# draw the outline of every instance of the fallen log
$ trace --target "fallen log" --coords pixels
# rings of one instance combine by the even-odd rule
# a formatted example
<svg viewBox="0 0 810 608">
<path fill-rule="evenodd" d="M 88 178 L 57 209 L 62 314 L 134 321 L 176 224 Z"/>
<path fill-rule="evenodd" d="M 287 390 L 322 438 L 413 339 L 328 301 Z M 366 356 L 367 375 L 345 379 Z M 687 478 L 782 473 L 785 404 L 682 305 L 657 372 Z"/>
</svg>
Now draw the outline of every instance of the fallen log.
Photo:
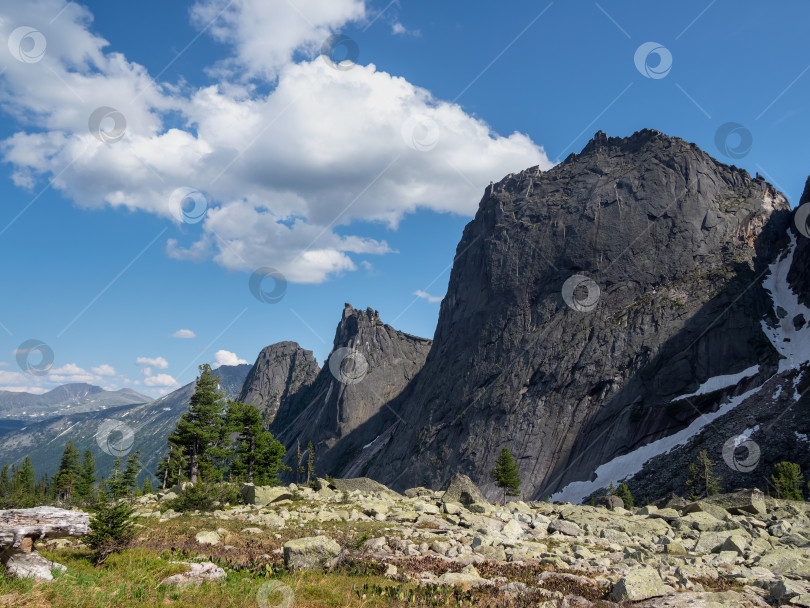
<svg viewBox="0 0 810 608">
<path fill-rule="evenodd" d="M 73 536 L 82 536 L 89 533 L 89 514 L 82 512 L 45 506 L 27 509 L 0 510 L 0 559 L 6 566 L 9 573 L 21 577 L 32 577 L 39 580 L 52 580 L 51 570 L 56 568 L 65 569 L 61 565 L 45 559 L 33 547 L 33 539 L 58 538 Z"/>
</svg>

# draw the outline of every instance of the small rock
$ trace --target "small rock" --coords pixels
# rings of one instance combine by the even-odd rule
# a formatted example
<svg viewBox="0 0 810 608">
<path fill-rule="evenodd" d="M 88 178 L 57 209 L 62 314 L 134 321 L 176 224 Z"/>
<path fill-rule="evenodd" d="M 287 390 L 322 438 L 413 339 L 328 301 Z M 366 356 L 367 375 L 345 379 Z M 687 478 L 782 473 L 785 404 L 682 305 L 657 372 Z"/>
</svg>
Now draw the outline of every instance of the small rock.
<svg viewBox="0 0 810 608">
<path fill-rule="evenodd" d="M 211 531 L 204 531 L 196 534 L 195 539 L 199 544 L 210 545 L 218 545 L 220 542 L 220 536 L 217 532 Z"/>
<path fill-rule="evenodd" d="M 226 575 L 225 571 L 221 568 L 210 562 L 172 562 L 177 564 L 181 564 L 189 567 L 189 571 L 170 576 L 163 580 L 161 584 L 180 586 L 187 586 L 192 585 L 197 586 L 207 581 L 214 581 L 224 579 Z"/>
</svg>

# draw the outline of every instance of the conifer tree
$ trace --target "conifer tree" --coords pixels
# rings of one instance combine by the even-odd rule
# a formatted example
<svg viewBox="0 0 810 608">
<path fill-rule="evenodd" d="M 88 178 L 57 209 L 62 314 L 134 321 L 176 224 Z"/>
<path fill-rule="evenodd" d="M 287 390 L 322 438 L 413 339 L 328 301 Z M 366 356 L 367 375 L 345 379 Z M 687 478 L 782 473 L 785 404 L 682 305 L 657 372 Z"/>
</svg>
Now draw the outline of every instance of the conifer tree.
<svg viewBox="0 0 810 608">
<path fill-rule="evenodd" d="M 310 480 L 315 478 L 315 451 L 312 442 L 308 442 L 307 450 L 308 454 L 307 461 L 307 478 L 306 482 L 308 486 L 310 484 Z"/>
<path fill-rule="evenodd" d="M 506 495 L 515 496 L 519 495 L 519 489 L 521 482 L 517 465 L 511 452 L 508 448 L 504 447 L 499 456 L 492 474 L 497 486 L 503 489 L 502 503 L 505 503 Z"/>
<path fill-rule="evenodd" d="M 69 500 L 79 483 L 79 479 L 81 471 L 79 463 L 79 453 L 72 441 L 68 441 L 65 446 L 63 452 L 58 472 L 54 480 L 60 500 Z"/>
<path fill-rule="evenodd" d="M 255 406 L 231 401 L 228 405 L 226 417 L 226 423 L 230 432 L 237 432 L 235 458 L 232 464 L 232 474 L 243 478 L 249 483 L 254 483 L 254 475 L 257 457 L 257 440 L 262 431 L 262 420 L 260 412 Z"/>
<path fill-rule="evenodd" d="M 626 483 L 622 482 L 619 486 L 615 493 L 617 497 L 621 498 L 624 504 L 624 508 L 629 509 L 633 508 L 634 502 L 632 495 L 628 486 Z"/>
<path fill-rule="evenodd" d="M 0 472 L 0 498 L 5 498 L 10 492 L 9 468 L 9 464 L 5 464 Z"/>
<path fill-rule="evenodd" d="M 169 441 L 180 446 L 188 460 L 189 480 L 195 484 L 201 476 L 211 477 L 213 473 L 213 459 L 223 455 L 224 421 L 222 414 L 224 409 L 223 394 L 218 387 L 218 378 L 208 364 L 200 365 L 200 375 L 197 380 L 195 391 L 190 400 L 189 411 L 183 415 Z"/>
<path fill-rule="evenodd" d="M 297 442 L 296 479 L 296 484 L 300 484 L 300 476 L 304 473 L 305 469 L 303 462 L 303 457 L 300 446 L 300 438 Z"/>
<path fill-rule="evenodd" d="M 121 487 L 124 494 L 130 496 L 136 494 L 138 489 L 137 478 L 141 471 L 140 454 L 140 450 L 129 455 L 126 460 L 126 465 L 125 469 L 121 475 Z"/>
<path fill-rule="evenodd" d="M 161 480 L 161 485 L 162 489 L 172 486 L 183 481 L 183 472 L 187 466 L 187 461 L 184 456 L 182 447 L 172 441 L 172 437 L 169 437 L 168 452 L 158 464 L 156 470 L 157 477 Z"/>
<path fill-rule="evenodd" d="M 800 501 L 804 500 L 802 489 L 804 485 L 804 478 L 799 464 L 783 461 L 776 464 L 770 479 L 776 488 L 777 498 Z"/>
<path fill-rule="evenodd" d="M 150 477 L 147 475 L 142 485 L 141 490 L 141 495 L 153 494 L 153 488 Z"/>
<path fill-rule="evenodd" d="M 95 458 L 90 450 L 85 450 L 83 457 L 78 482 L 76 488 L 76 493 L 81 499 L 86 501 L 91 500 L 96 480 Z"/>
<path fill-rule="evenodd" d="M 690 499 L 695 500 L 705 496 L 711 496 L 720 492 L 720 478 L 713 471 L 714 464 L 709 457 L 706 450 L 702 450 L 698 454 L 696 461 L 690 464 L 688 470 L 688 476 L 686 484 L 691 490 Z"/>
<path fill-rule="evenodd" d="M 279 472 L 284 470 L 289 471 L 291 469 L 283 464 L 283 459 L 286 453 L 284 446 L 277 440 L 273 436 L 269 431 L 264 431 L 257 436 L 256 449 L 256 462 L 254 474 L 255 483 L 258 485 L 280 485 Z"/>
</svg>

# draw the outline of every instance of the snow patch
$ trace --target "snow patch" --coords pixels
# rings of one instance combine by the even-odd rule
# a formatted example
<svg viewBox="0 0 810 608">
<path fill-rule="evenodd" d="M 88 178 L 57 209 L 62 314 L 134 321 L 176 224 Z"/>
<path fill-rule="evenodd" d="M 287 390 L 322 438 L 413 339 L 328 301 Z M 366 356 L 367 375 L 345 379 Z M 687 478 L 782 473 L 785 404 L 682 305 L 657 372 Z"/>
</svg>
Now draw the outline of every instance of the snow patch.
<svg viewBox="0 0 810 608">
<path fill-rule="evenodd" d="M 365 445 L 364 445 L 362 449 L 364 450 L 372 446 L 380 437 L 380 435 L 379 435 L 369 443 Z"/>
<path fill-rule="evenodd" d="M 695 392 L 677 397 L 670 402 L 673 402 L 687 398 L 706 394 L 726 388 L 735 386 L 742 379 L 756 375 L 759 371 L 760 365 L 755 365 L 743 371 L 735 374 L 716 376 L 705 381 Z"/>
<path fill-rule="evenodd" d="M 763 282 L 763 287 L 770 293 L 773 303 L 773 308 L 778 320 L 776 327 L 770 327 L 766 321 L 762 320 L 762 329 L 776 350 L 785 358 L 779 361 L 779 372 L 798 368 L 801 364 L 810 360 L 810 309 L 800 303 L 797 296 L 790 287 L 787 281 L 787 276 L 791 266 L 796 246 L 796 237 L 790 232 L 790 242 L 787 255 L 782 257 L 770 266 L 770 273 Z M 792 320 L 801 313 L 807 321 L 802 329 L 796 330 Z M 780 319 L 779 312 L 780 308 L 787 313 Z"/>
<path fill-rule="evenodd" d="M 794 435 L 801 441 L 805 442 L 806 443 L 810 442 L 810 439 L 807 434 L 803 434 L 796 431 L 794 431 Z"/>
<path fill-rule="evenodd" d="M 732 398 L 721 406 L 717 411 L 699 416 L 687 427 L 678 432 L 647 444 L 629 453 L 617 457 L 599 466 L 595 472 L 596 478 L 590 481 L 578 481 L 570 483 L 561 490 L 551 496 L 551 501 L 567 501 L 573 503 L 580 503 L 588 496 L 597 490 L 608 487 L 610 483 L 617 483 L 640 472 L 644 464 L 654 457 L 668 453 L 674 448 L 684 445 L 693 437 L 714 420 L 726 414 L 759 391 L 762 387 L 760 386 Z"/>
<path fill-rule="evenodd" d="M 734 438 L 734 445 L 735 449 L 745 442 L 750 438 L 752 434 L 760 429 L 760 425 L 756 425 L 756 426 L 750 429 L 746 429 Z"/>
</svg>

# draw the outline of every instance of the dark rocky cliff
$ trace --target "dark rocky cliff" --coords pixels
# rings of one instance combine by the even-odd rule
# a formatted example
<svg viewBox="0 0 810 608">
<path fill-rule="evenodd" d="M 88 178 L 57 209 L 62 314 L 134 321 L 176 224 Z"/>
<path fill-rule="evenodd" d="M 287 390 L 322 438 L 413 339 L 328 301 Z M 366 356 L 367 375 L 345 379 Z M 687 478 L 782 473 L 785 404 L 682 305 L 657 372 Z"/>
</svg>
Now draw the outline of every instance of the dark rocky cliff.
<svg viewBox="0 0 810 608">
<path fill-rule="evenodd" d="M 302 349 L 296 342 L 285 341 L 265 347 L 258 356 L 245 381 L 237 400 L 258 407 L 267 426 L 273 422 L 282 403 L 295 393 L 311 384 L 317 376 L 320 369 L 311 351 Z"/>
<path fill-rule="evenodd" d="M 287 448 L 290 457 L 294 456 L 299 440 L 303 450 L 311 440 L 316 450 L 316 467 L 319 474 L 341 475 L 346 464 L 353 456 L 362 453 L 363 447 L 378 434 L 382 410 L 388 402 L 397 398 L 422 367 L 432 341 L 401 332 L 382 322 L 377 311 L 371 309 L 357 310 L 346 304 L 336 330 L 333 349 L 327 361 L 313 382 L 282 402 L 270 430 Z"/>
<path fill-rule="evenodd" d="M 531 169 L 510 175 L 486 190 L 475 219 L 464 229 L 430 354 L 413 383 L 378 416 L 376 428 L 385 430 L 348 470 L 368 475 L 398 489 L 418 485 L 438 487 L 456 471 L 470 475 L 491 496 L 495 493 L 490 474 L 500 448 L 508 446 L 517 457 L 526 497 L 544 497 L 574 481 L 590 479 L 598 465 L 685 428 L 703 413 L 715 411 L 730 394 L 763 382 L 777 371 L 780 355 L 762 331 L 761 319 L 775 318 L 771 300 L 761 283 L 770 265 L 788 242 L 789 204 L 770 184 L 740 169 L 719 163 L 693 144 L 646 129 L 626 138 L 609 138 L 600 132 L 583 150 L 547 172 Z M 730 386 L 700 397 L 682 399 L 713 377 L 737 376 Z"/>
</svg>

